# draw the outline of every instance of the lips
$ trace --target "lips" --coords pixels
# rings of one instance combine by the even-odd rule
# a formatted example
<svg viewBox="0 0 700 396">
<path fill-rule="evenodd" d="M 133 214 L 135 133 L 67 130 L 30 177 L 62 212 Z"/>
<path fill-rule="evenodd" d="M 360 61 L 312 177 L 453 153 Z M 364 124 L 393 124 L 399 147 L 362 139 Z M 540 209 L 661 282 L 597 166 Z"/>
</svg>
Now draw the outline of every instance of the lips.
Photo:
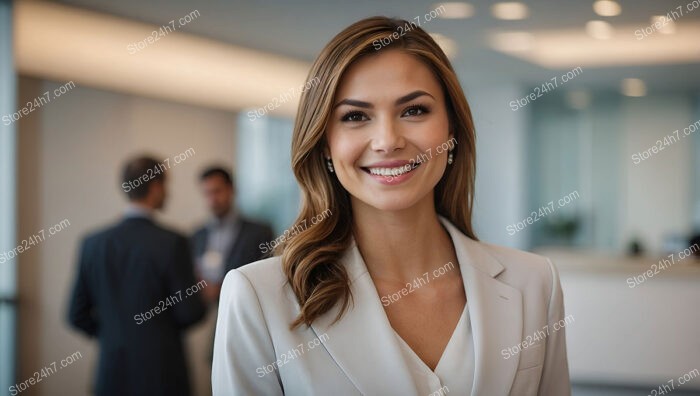
<svg viewBox="0 0 700 396">
<path fill-rule="evenodd" d="M 387 161 L 385 162 L 377 163 L 367 167 L 360 167 L 366 172 L 372 175 L 390 177 L 396 177 L 410 172 L 419 167 L 421 164 L 420 162 L 398 161 Z"/>
</svg>

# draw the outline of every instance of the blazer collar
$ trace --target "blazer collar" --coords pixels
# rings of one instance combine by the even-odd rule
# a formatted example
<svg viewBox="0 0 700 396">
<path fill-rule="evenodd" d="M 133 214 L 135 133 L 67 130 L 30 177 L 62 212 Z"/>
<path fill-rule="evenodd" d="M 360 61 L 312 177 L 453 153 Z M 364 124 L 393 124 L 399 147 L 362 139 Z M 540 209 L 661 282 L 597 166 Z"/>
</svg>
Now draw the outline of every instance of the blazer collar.
<svg viewBox="0 0 700 396">
<path fill-rule="evenodd" d="M 315 321 L 311 326 L 318 337 L 325 333 L 328 337 L 324 345 L 331 356 L 358 390 L 364 395 L 395 394 L 418 396 L 408 367 L 402 358 L 402 352 L 386 315 L 380 302 L 380 298 L 368 272 L 357 246 L 354 242 L 347 250 L 342 260 L 347 269 L 350 280 L 353 300 L 349 308 L 338 322 L 332 324 L 340 309 L 339 304 Z"/>
<path fill-rule="evenodd" d="M 410 371 L 403 358 L 399 343 L 385 313 L 376 289 L 354 240 L 342 259 L 349 276 L 353 298 L 352 304 L 339 321 L 332 324 L 340 309 L 338 305 L 316 320 L 311 326 L 317 336 L 324 334 L 328 336 L 324 346 L 338 365 L 362 394 L 397 394 L 417 396 Z M 522 297 L 519 291 L 494 278 L 505 269 L 479 242 L 472 240 L 462 233 L 444 217 L 439 219 L 451 237 L 459 264 L 466 292 L 475 350 L 475 368 L 472 395 L 493 394 L 508 394 L 517 370 L 518 358 L 505 360 L 500 352 L 504 348 L 516 345 L 521 342 L 522 330 Z"/>
<path fill-rule="evenodd" d="M 501 350 L 518 344 L 522 341 L 523 323 L 522 295 L 520 291 L 495 278 L 504 270 L 503 265 L 485 248 L 484 244 L 471 239 L 462 233 L 445 218 L 440 217 L 441 222 L 451 236 L 459 263 L 467 297 L 475 351 L 475 368 L 472 395 L 509 394 L 519 363 L 519 358 L 504 359 Z"/>
</svg>

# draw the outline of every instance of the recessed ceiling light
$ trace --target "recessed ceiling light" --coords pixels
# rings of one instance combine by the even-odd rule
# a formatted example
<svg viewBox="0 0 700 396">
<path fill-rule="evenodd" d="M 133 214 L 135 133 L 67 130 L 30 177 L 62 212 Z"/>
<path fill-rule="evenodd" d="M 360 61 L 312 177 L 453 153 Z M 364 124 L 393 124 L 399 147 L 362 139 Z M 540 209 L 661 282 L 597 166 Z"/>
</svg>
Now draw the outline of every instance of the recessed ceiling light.
<svg viewBox="0 0 700 396">
<path fill-rule="evenodd" d="M 452 39 L 444 35 L 437 33 L 430 33 L 431 36 L 441 48 L 450 59 L 454 58 L 457 55 L 458 49 L 457 43 Z"/>
<path fill-rule="evenodd" d="M 593 20 L 586 23 L 586 32 L 592 37 L 601 40 L 606 40 L 611 38 L 613 33 L 613 28 L 611 24 L 607 22 L 599 20 Z"/>
<path fill-rule="evenodd" d="M 440 12 L 438 16 L 439 18 L 450 19 L 465 19 L 470 17 L 474 15 L 474 8 L 471 4 L 463 2 L 445 2 L 441 3 L 438 3 L 434 5 L 433 9 Z"/>
<path fill-rule="evenodd" d="M 500 32 L 491 35 L 489 40 L 492 48 L 504 52 L 521 52 L 530 50 L 533 45 L 533 34 L 526 32 L 512 31 L 514 32 Z"/>
<path fill-rule="evenodd" d="M 646 95 L 647 90 L 645 82 L 643 80 L 636 78 L 627 78 L 622 81 L 621 90 L 623 95 L 631 97 L 641 97 Z"/>
<path fill-rule="evenodd" d="M 527 6 L 523 3 L 519 2 L 500 2 L 502 3 L 497 3 L 492 6 L 491 9 L 492 14 L 495 18 L 505 20 L 519 20 L 527 18 L 529 14 L 529 10 Z"/>
<path fill-rule="evenodd" d="M 615 23 L 613 36 L 608 40 L 597 40 L 588 35 L 582 26 L 559 29 L 529 30 L 533 38 L 532 47 L 529 51 L 511 52 L 507 54 L 543 67 L 553 69 L 571 69 L 579 66 L 583 68 L 659 65 L 700 64 L 700 44 L 697 39 L 700 35 L 700 21 L 687 20 L 682 25 L 676 22 L 677 28 L 676 33 L 672 35 L 660 34 L 657 30 L 653 36 L 649 36 L 644 40 L 639 40 L 639 34 L 635 34 L 635 30 L 640 28 L 639 24 L 619 25 Z"/>
<path fill-rule="evenodd" d="M 655 27 L 660 26 L 656 30 L 663 34 L 674 34 L 676 31 L 676 26 L 673 20 L 664 16 L 660 15 L 656 15 L 651 17 L 651 25 Z"/>
<path fill-rule="evenodd" d="M 619 15 L 621 12 L 621 8 L 619 4 L 615 1 L 611 0 L 599 0 L 594 2 L 593 9 L 598 15 L 602 16 L 606 16 L 606 17 Z"/>
</svg>

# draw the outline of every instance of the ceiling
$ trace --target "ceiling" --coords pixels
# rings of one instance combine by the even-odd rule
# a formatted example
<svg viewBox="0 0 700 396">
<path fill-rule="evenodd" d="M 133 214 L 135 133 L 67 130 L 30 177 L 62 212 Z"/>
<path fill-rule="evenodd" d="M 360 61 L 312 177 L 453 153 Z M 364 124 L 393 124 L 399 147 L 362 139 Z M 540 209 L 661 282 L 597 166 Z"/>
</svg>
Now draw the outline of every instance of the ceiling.
<svg viewBox="0 0 700 396">
<path fill-rule="evenodd" d="M 60 3 L 84 8 L 157 25 L 164 25 L 197 9 L 201 15 L 180 30 L 188 33 L 311 62 L 325 44 L 337 33 L 351 23 L 368 16 L 382 15 L 412 19 L 435 8 L 435 4 L 417 0 L 359 1 L 296 1 L 274 0 L 248 1 L 180 0 L 154 1 L 132 0 L 61 0 Z M 489 9 L 494 1 L 470 0 L 475 12 L 471 19 L 435 19 L 422 25 L 429 33 L 439 33 L 456 41 L 459 50 L 452 60 L 465 85 L 514 83 L 526 86 L 538 85 L 572 68 L 553 69 L 492 49 L 488 43 L 489 35 L 494 32 L 515 30 L 542 33 L 555 37 L 561 32 L 573 32 L 585 38 L 584 28 L 587 21 L 602 18 L 617 27 L 648 27 L 651 15 L 663 15 L 678 6 L 686 6 L 689 0 L 618 0 L 623 12 L 616 17 L 600 17 L 593 12 L 591 0 L 524 0 L 530 11 L 529 18 L 519 21 L 503 21 L 492 18 Z M 695 60 L 678 62 L 666 59 L 666 64 L 632 64 L 620 66 L 584 66 L 581 74 L 567 84 L 567 88 L 592 87 L 603 89 L 618 89 L 621 79 L 633 77 L 645 80 L 650 90 L 658 91 L 675 90 L 697 90 L 700 86 L 700 38 L 693 44 L 668 35 L 660 46 L 693 55 Z M 692 12 L 686 12 L 676 22 L 678 26 L 700 26 L 700 8 Z M 591 54 L 590 59 L 610 51 Z M 650 52 L 648 58 L 654 61 L 656 53 Z M 648 45 L 643 41 L 635 45 Z"/>
</svg>

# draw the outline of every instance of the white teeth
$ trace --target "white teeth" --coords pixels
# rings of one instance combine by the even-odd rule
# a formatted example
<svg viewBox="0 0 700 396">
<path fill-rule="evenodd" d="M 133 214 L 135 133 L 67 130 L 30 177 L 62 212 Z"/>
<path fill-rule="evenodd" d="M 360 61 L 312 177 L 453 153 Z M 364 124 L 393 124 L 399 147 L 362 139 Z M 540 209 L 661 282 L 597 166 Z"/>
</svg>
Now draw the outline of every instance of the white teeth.
<svg viewBox="0 0 700 396">
<path fill-rule="evenodd" d="M 403 166 L 399 167 L 391 168 L 368 168 L 369 172 L 374 175 L 387 176 L 398 176 L 408 172 L 416 168 L 419 164 L 417 163 L 412 166 L 411 164 L 407 164 Z"/>
</svg>

